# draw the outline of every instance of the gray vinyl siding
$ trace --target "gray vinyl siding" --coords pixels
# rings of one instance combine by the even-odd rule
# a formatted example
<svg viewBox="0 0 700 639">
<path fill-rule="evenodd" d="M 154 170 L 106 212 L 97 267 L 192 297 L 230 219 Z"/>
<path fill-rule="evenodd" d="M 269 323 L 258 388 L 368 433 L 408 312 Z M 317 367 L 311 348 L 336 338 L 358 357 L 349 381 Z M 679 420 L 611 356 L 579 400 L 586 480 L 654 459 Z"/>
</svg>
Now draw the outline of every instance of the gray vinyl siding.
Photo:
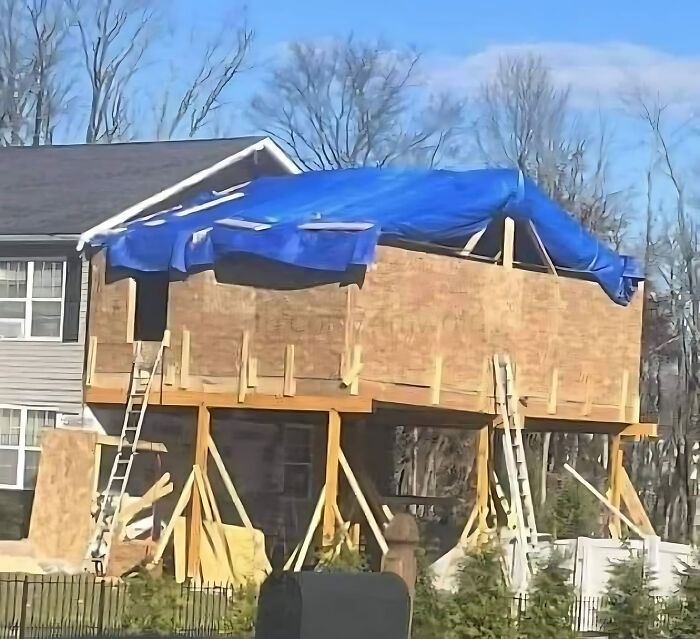
<svg viewBox="0 0 700 639">
<path fill-rule="evenodd" d="M 78 342 L 22 341 L 0 340 L 0 404 L 8 404 L 55 407 L 62 413 L 79 413 L 82 405 L 82 386 L 84 362 L 89 270 L 87 262 L 83 261 L 81 276 L 81 291 Z"/>
</svg>

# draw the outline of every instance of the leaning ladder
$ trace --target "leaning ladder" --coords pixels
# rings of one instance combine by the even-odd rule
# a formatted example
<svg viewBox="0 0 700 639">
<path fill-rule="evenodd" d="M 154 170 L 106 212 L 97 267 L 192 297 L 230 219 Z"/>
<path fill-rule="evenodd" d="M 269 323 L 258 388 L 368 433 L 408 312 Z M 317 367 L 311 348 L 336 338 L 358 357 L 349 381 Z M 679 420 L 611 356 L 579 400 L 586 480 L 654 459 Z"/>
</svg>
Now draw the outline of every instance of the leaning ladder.
<svg viewBox="0 0 700 639">
<path fill-rule="evenodd" d="M 522 435 L 522 418 L 518 410 L 519 400 L 515 386 L 511 363 L 509 357 L 495 355 L 494 360 L 494 367 L 496 386 L 496 399 L 498 411 L 503 423 L 503 443 L 510 488 L 512 506 L 516 516 L 520 541 L 525 552 L 532 550 L 537 546 L 537 531 L 535 515 Z"/>
<path fill-rule="evenodd" d="M 95 564 L 97 574 L 102 573 L 107 565 L 118 517 L 135 456 L 153 382 L 157 369 L 161 363 L 164 349 L 169 344 L 169 335 L 167 330 L 151 369 L 142 369 L 140 364 L 142 343 L 137 341 L 131 373 L 128 399 L 117 451 L 110 473 L 106 488 L 102 495 L 102 499 L 96 522 L 96 526 L 89 548 L 89 557 Z"/>
</svg>

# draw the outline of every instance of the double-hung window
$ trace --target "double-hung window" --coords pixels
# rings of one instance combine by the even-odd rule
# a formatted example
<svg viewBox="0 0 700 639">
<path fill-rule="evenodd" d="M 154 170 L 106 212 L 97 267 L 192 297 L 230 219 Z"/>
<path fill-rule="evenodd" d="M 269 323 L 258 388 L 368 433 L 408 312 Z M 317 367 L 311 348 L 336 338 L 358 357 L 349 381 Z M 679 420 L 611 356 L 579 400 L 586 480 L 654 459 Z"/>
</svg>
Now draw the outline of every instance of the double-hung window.
<svg viewBox="0 0 700 639">
<path fill-rule="evenodd" d="M 35 483 L 39 464 L 41 434 L 43 429 L 56 427 L 57 411 L 40 408 L 31 408 L 15 406 L 0 406 L 0 488 L 32 489 Z"/>
<path fill-rule="evenodd" d="M 62 340 L 66 273 L 66 262 L 62 260 L 0 260 L 0 339 L 35 340 Z"/>
</svg>

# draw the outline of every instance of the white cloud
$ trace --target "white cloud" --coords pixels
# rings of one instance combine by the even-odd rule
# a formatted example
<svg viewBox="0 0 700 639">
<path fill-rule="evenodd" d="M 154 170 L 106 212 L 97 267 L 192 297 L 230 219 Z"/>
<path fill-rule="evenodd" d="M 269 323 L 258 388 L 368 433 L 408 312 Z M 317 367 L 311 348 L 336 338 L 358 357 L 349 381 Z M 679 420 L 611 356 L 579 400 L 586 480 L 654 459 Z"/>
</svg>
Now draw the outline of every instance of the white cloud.
<svg viewBox="0 0 700 639">
<path fill-rule="evenodd" d="M 478 53 L 465 57 L 432 55 L 425 59 L 425 81 L 434 89 L 460 89 L 467 94 L 473 94 L 496 69 L 502 56 L 532 53 L 541 56 L 551 70 L 554 81 L 562 86 L 571 86 L 573 100 L 582 108 L 616 100 L 622 92 L 642 86 L 659 93 L 667 99 L 700 105 L 700 56 L 678 56 L 656 49 L 624 42 L 585 44 L 566 42 L 541 42 L 543 43 L 493 45 Z"/>
</svg>

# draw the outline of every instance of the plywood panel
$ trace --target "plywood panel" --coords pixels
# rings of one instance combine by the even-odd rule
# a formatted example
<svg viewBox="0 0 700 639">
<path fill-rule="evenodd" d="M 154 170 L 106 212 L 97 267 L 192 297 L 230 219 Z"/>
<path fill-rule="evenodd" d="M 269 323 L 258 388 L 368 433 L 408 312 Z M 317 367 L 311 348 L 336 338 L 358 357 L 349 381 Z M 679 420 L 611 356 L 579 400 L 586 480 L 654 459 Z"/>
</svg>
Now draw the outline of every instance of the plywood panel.
<svg viewBox="0 0 700 639">
<path fill-rule="evenodd" d="M 43 435 L 40 461 L 30 524 L 29 537 L 39 557 L 79 562 L 85 558 L 92 526 L 91 511 L 95 453 L 97 433 L 77 430 L 57 429 L 47 432 Z"/>
</svg>

